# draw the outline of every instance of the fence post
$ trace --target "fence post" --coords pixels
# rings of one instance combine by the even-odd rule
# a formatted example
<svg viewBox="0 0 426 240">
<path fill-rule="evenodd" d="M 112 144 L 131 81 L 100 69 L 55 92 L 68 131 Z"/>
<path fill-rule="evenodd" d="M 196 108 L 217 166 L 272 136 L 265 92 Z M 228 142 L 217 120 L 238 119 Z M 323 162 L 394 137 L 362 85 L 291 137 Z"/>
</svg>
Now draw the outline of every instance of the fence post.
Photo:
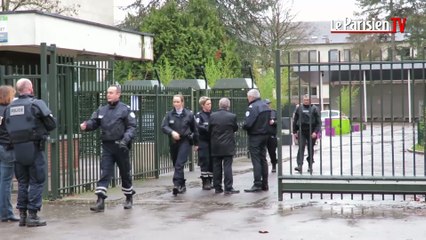
<svg viewBox="0 0 426 240">
<path fill-rule="evenodd" d="M 277 99 L 276 103 L 277 109 L 277 133 L 278 146 L 277 150 L 278 158 L 278 176 L 282 176 L 282 137 L 281 133 L 282 125 L 282 116 L 281 95 L 281 77 L 280 50 L 276 50 L 275 53 L 275 68 L 276 90 L 276 99 Z M 282 191 L 282 187 L 280 178 L 277 178 L 278 192 L 278 200 L 281 201 L 283 200 Z"/>
<path fill-rule="evenodd" d="M 161 87 L 160 83 L 158 86 L 154 86 L 155 98 L 155 114 L 154 118 L 156 122 L 155 121 L 154 128 L 155 134 L 154 138 L 155 144 L 154 146 L 155 150 L 154 162 L 155 160 L 155 177 L 159 179 L 160 171 L 160 145 L 161 145 L 160 141 L 161 127 L 158 123 L 160 122 L 159 119 L 161 119 L 160 112 L 160 101 L 159 92 Z"/>
<path fill-rule="evenodd" d="M 45 63 L 45 67 L 42 67 L 42 71 L 46 71 L 49 67 L 49 74 L 46 74 L 44 79 L 42 76 L 41 83 L 42 89 L 48 89 L 47 93 L 44 93 L 44 97 L 42 94 L 42 98 L 46 101 L 54 116 L 58 119 L 58 94 L 57 71 L 57 61 L 56 46 L 51 44 L 48 48 L 44 46 L 42 50 L 50 53 L 50 64 Z M 50 147 L 51 177 L 51 198 L 57 199 L 59 195 L 59 160 L 58 127 L 50 133 L 50 139 L 49 143 Z M 43 58 L 45 62 L 48 55 Z"/>
<path fill-rule="evenodd" d="M 5 78 L 4 80 L 5 72 L 5 66 L 1 65 L 0 68 L 0 85 L 4 85 L 5 83 Z"/>
</svg>

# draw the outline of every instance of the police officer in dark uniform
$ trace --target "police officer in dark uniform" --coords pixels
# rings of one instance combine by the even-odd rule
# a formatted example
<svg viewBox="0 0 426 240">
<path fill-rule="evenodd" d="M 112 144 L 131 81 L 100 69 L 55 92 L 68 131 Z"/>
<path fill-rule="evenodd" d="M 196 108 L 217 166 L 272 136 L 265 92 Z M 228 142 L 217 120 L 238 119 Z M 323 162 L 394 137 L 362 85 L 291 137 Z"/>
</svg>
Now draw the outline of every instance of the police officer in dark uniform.
<svg viewBox="0 0 426 240">
<path fill-rule="evenodd" d="M 317 139 L 317 133 L 321 131 L 321 118 L 320 113 L 318 109 L 315 105 L 310 105 L 310 99 L 309 95 L 303 95 L 303 104 L 299 105 L 296 109 L 294 114 L 293 125 L 293 134 L 296 139 L 298 139 L 299 146 L 299 150 L 297 156 L 297 167 L 294 169 L 302 174 L 303 161 L 305 148 L 307 145 L 308 151 L 308 172 L 312 173 L 313 156 L 314 152 L 313 148 Z"/>
<path fill-rule="evenodd" d="M 173 188 L 172 192 L 174 196 L 186 192 L 186 187 L 184 175 L 184 165 L 186 164 L 191 148 L 191 144 L 198 148 L 198 131 L 194 116 L 194 114 L 188 109 L 184 108 L 184 97 L 180 94 L 178 94 L 173 97 L 173 108 L 171 111 L 167 112 L 162 122 L 162 131 L 170 137 L 170 153 L 174 168 L 175 168 L 173 178 Z"/>
<path fill-rule="evenodd" d="M 211 112 L 212 107 L 210 97 L 203 96 L 199 98 L 199 103 L 202 109 L 196 113 L 195 117 L 198 129 L 199 135 L 198 158 L 198 162 L 201 171 L 202 187 L 203 190 L 210 190 L 212 182 L 213 174 L 213 164 L 210 157 L 210 139 L 208 134 L 209 120 Z"/>
<path fill-rule="evenodd" d="M 260 92 L 256 89 L 250 89 L 247 94 L 249 105 L 245 115 L 245 120 L 242 128 L 247 131 L 249 144 L 249 150 L 253 166 L 254 184 L 250 189 L 245 189 L 244 192 L 256 192 L 269 190 L 268 179 L 268 165 L 266 157 L 266 145 L 270 136 L 269 131 L 269 123 L 271 111 L 267 104 L 260 99 Z"/>
<path fill-rule="evenodd" d="M 14 150 L 16 160 L 15 169 L 15 174 L 18 181 L 18 190 L 17 207 L 20 213 L 20 219 L 19 226 L 37 227 L 46 225 L 46 221 L 42 220 L 36 213 L 41 210 L 42 203 L 42 194 L 46 177 L 45 172 L 46 161 L 45 156 L 45 142 L 48 136 L 48 132 L 56 129 L 56 121 L 52 115 L 50 110 L 44 102 L 33 97 L 33 89 L 32 82 L 28 79 L 22 78 L 17 81 L 16 86 L 19 97 L 6 108 L 5 117 L 6 128 L 9 134 Z M 27 215 L 28 210 L 29 216 Z"/>
<path fill-rule="evenodd" d="M 135 115 L 131 110 L 129 106 L 120 101 L 121 89 L 119 85 L 111 85 L 107 91 L 107 104 L 98 108 L 92 115 L 90 119 L 84 122 L 80 126 L 81 130 L 86 131 L 92 131 L 100 127 L 101 129 L 102 150 L 101 171 L 101 176 L 97 183 L 95 193 L 98 198 L 95 206 L 90 207 L 90 211 L 99 212 L 104 212 L 104 201 L 107 197 L 107 188 L 114 173 L 114 162 L 118 166 L 122 183 L 122 191 L 125 195 L 126 199 L 123 205 L 124 209 L 131 209 L 133 204 L 133 196 L 135 192 L 132 185 L 131 166 L 129 155 L 129 150 L 136 132 L 136 122 Z"/>
<path fill-rule="evenodd" d="M 268 152 L 271 162 L 272 168 L 271 172 L 276 172 L 277 159 L 276 150 L 278 144 L 277 143 L 277 136 L 276 138 L 277 130 L 277 114 L 276 110 L 272 109 L 270 106 L 271 102 L 269 99 L 265 99 L 265 103 L 269 105 L 267 106 L 270 107 L 271 113 L 270 119 L 269 122 L 269 132 L 270 136 L 268 139 L 267 144 L 267 148 Z"/>
</svg>

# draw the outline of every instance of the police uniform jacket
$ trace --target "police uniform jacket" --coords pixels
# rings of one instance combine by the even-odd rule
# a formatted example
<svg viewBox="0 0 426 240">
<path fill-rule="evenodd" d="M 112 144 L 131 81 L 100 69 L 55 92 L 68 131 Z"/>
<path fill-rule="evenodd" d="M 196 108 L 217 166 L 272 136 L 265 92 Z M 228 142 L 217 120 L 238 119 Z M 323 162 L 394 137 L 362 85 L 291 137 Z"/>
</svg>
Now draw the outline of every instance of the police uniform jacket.
<svg viewBox="0 0 426 240">
<path fill-rule="evenodd" d="M 5 115 L 5 126 L 10 137 L 12 143 L 19 143 L 31 141 L 42 141 L 46 140 L 49 132 L 56 128 L 56 120 L 43 100 L 36 99 L 33 95 L 25 94 L 20 96 L 6 107 Z"/>
<path fill-rule="evenodd" d="M 271 111 L 267 104 L 259 98 L 249 103 L 248 109 L 245 114 L 245 120 L 242 128 L 246 130 L 248 135 L 265 135 L 269 134 L 269 122 L 271 114 Z"/>
<path fill-rule="evenodd" d="M 199 140 L 202 141 L 209 142 L 208 129 L 209 124 L 209 120 L 211 113 L 209 112 L 199 111 L 201 112 L 196 113 L 195 117 L 198 129 L 199 136 Z"/>
<path fill-rule="evenodd" d="M 91 117 L 87 122 L 86 131 L 96 130 L 99 126 L 101 129 L 101 140 L 106 142 L 111 141 L 119 141 L 123 140 L 126 144 L 130 145 L 132 140 L 135 136 L 136 130 L 136 121 L 135 114 L 131 110 L 129 106 L 125 104 L 120 101 L 112 104 L 110 103 L 106 105 L 100 107 L 93 113 Z"/>
<path fill-rule="evenodd" d="M 235 114 L 223 109 L 221 109 L 211 114 L 209 126 L 209 131 L 211 151 L 211 156 L 232 156 L 235 154 L 236 142 L 234 133 L 238 130 L 237 119 Z"/>
<path fill-rule="evenodd" d="M 269 125 L 269 134 L 272 136 L 276 136 L 277 132 L 277 114 L 276 110 L 271 110 L 270 120 L 274 120 L 274 123 L 271 125 Z"/>
<path fill-rule="evenodd" d="M 296 133 L 300 130 L 305 133 L 310 132 L 320 132 L 321 130 L 321 119 L 318 108 L 314 105 L 306 105 L 300 104 L 296 109 L 294 114 L 293 125 L 293 133 Z"/>
<path fill-rule="evenodd" d="M 10 138 L 5 126 L 5 123 L 3 122 L 5 110 L 6 110 L 7 105 L 0 105 L 0 113 L 1 117 L 0 124 L 0 144 L 2 145 L 6 145 L 10 144 Z"/>
<path fill-rule="evenodd" d="M 162 122 L 162 126 L 161 127 L 163 132 L 171 137 L 171 132 L 175 131 L 180 134 L 181 140 L 185 138 L 191 141 L 192 145 L 198 146 L 198 131 L 195 120 L 194 115 L 189 109 L 184 108 L 181 114 L 178 114 L 174 107 L 173 110 L 169 111 L 165 116 Z"/>
</svg>

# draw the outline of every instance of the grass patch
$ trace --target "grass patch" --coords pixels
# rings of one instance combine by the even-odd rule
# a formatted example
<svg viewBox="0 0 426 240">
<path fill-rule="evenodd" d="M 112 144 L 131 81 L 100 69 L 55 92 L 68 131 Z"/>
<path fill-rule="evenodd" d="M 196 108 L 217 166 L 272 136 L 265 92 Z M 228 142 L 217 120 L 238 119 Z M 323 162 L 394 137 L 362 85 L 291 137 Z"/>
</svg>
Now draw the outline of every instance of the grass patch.
<svg viewBox="0 0 426 240">
<path fill-rule="evenodd" d="M 414 146 L 414 150 L 417 151 L 424 152 L 424 145 L 417 144 Z"/>
</svg>

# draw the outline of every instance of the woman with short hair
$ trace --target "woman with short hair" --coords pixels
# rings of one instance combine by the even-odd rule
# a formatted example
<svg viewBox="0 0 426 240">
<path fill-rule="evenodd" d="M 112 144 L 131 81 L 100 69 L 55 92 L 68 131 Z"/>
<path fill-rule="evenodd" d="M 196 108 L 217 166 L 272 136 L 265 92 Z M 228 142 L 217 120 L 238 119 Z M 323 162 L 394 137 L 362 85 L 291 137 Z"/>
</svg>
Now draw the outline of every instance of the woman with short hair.
<svg viewBox="0 0 426 240">
<path fill-rule="evenodd" d="M 14 164 L 15 160 L 9 135 L 5 127 L 3 120 L 4 115 L 6 107 L 13 101 L 16 92 L 14 88 L 10 86 L 4 85 L 0 87 L 0 114 L 1 118 L 0 133 L 0 216 L 2 222 L 9 222 L 7 221 L 15 222 L 19 221 L 19 218 L 15 217 L 13 210 L 11 202 L 11 194 L 12 180 L 14 172 Z"/>
</svg>

